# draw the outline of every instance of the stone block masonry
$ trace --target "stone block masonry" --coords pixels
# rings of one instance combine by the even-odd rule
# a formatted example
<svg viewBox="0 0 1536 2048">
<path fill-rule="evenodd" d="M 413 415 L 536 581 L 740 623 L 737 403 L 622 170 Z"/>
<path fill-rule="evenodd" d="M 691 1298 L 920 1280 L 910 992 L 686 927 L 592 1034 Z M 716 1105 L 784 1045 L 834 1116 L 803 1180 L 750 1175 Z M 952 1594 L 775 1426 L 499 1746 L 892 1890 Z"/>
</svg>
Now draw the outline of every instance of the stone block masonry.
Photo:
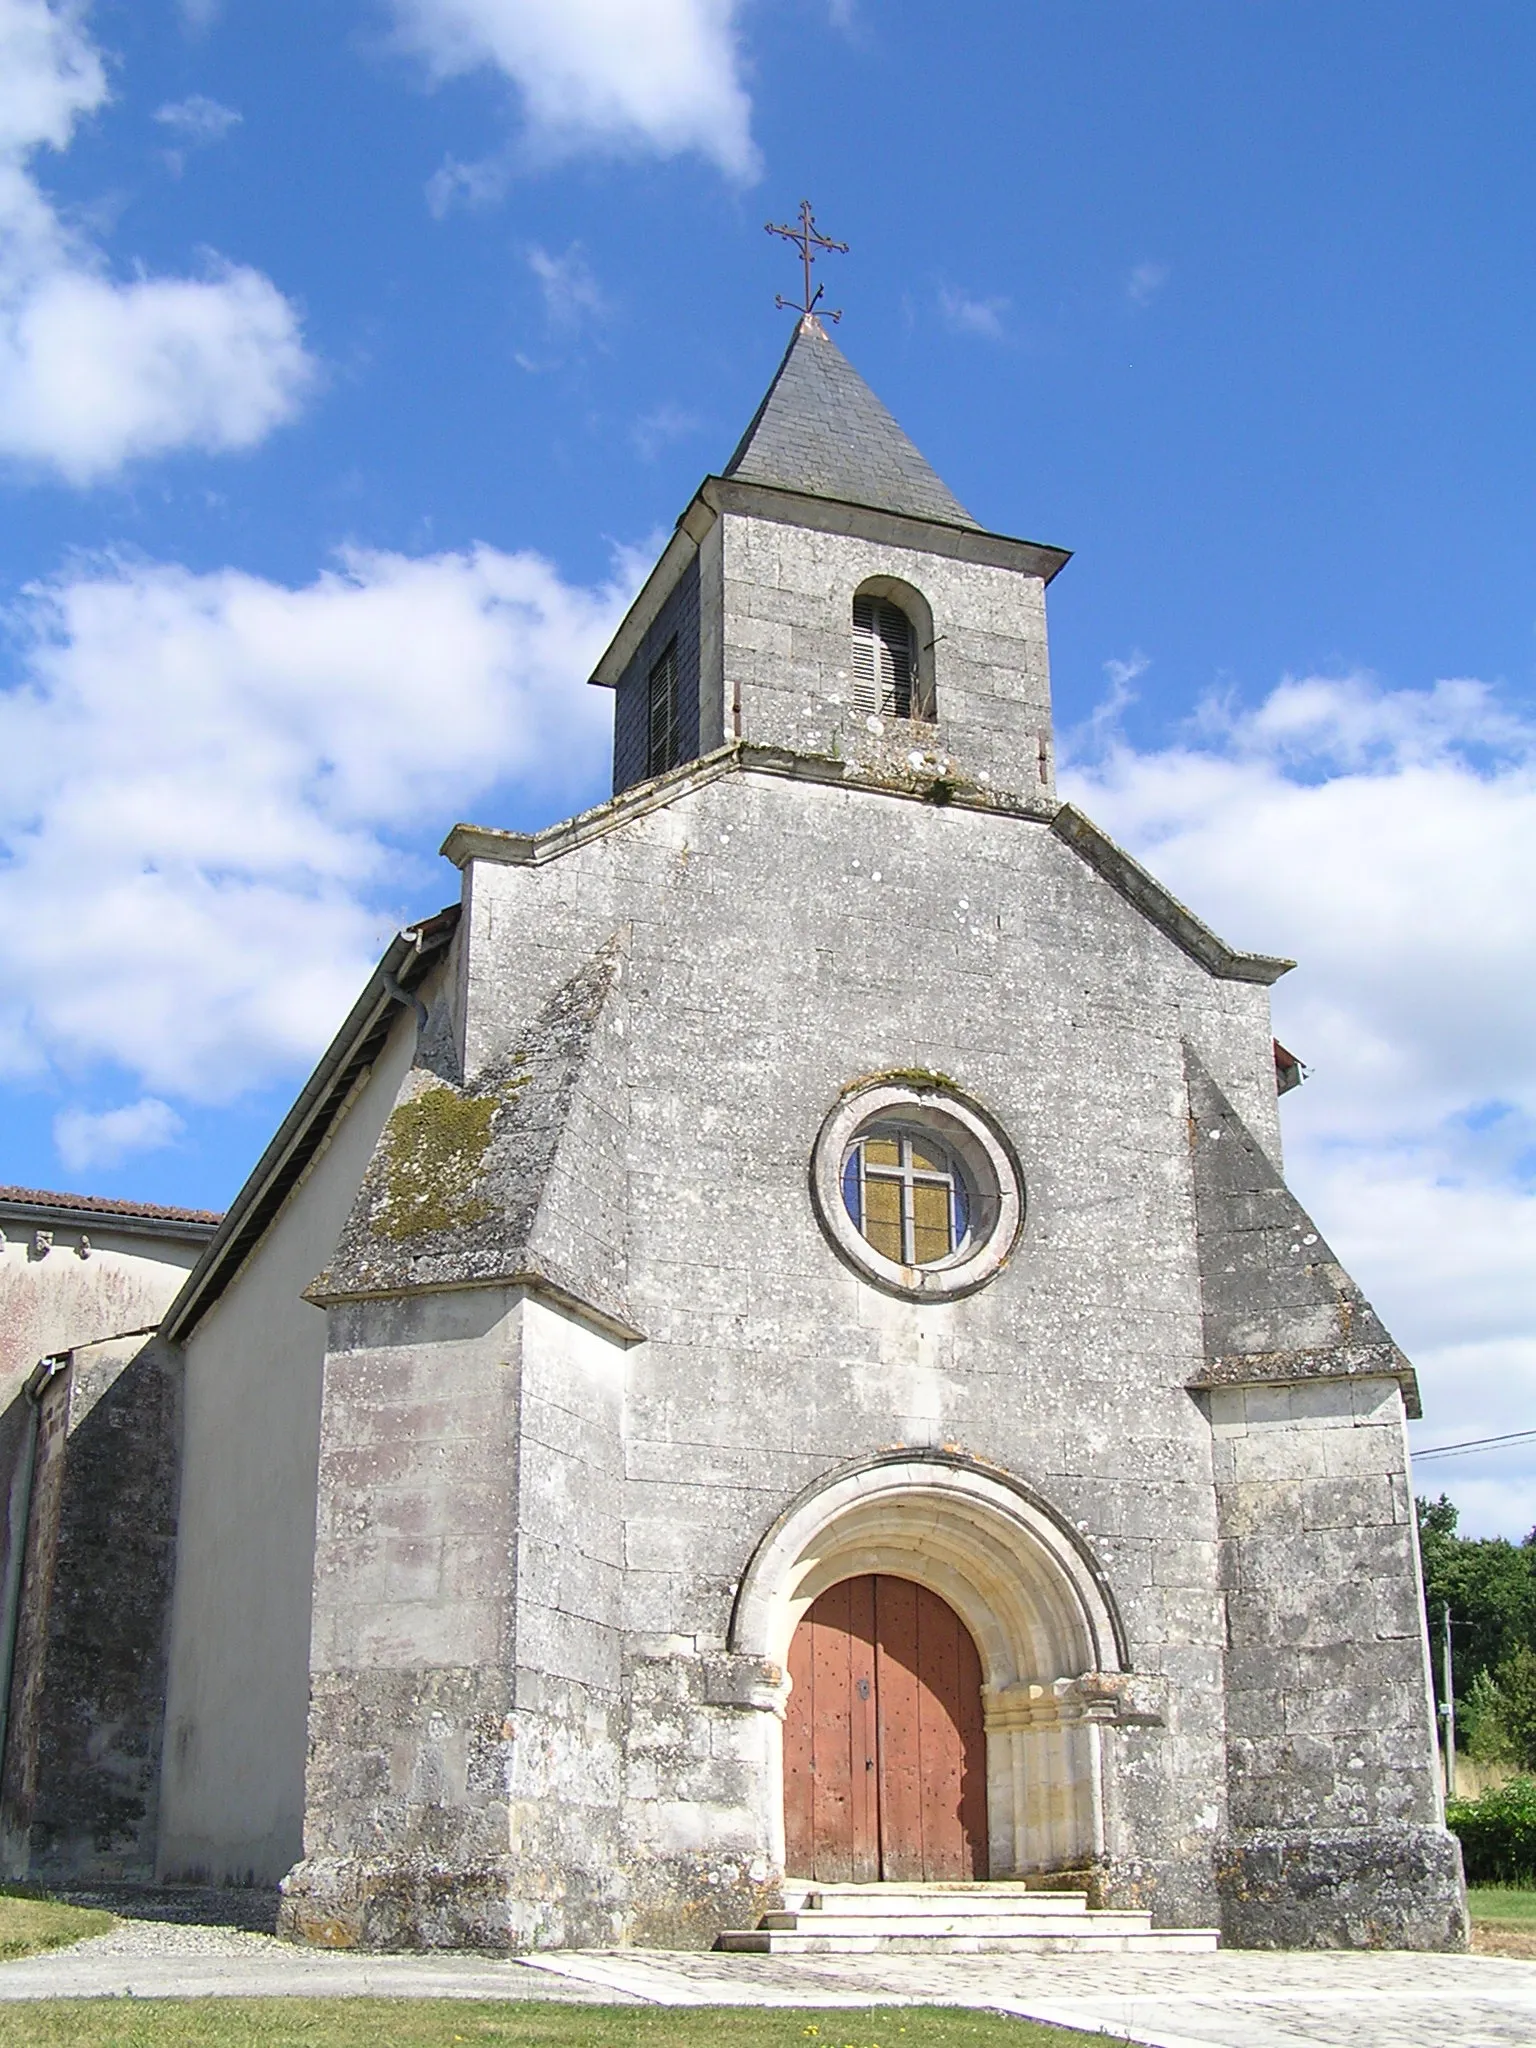
<svg viewBox="0 0 1536 2048">
<path fill-rule="evenodd" d="M 1456 1946 L 1466 1938 L 1456 1846 L 1441 1824 L 1403 1437 L 1414 1373 L 1284 1183 L 1267 988 L 1290 963 L 1229 947 L 1054 791 L 1044 593 L 1064 553 L 983 530 L 946 489 L 815 322 L 804 322 L 727 473 L 704 481 L 595 674 L 620 694 L 616 796 L 540 835 L 455 827 L 463 906 L 398 937 L 171 1318 L 189 1338 L 182 1517 L 161 1868 L 288 1869 L 284 1931 L 332 1947 L 704 1947 L 814 1878 L 986 1873 L 1249 1943 Z M 675 767 L 640 762 L 640 691 L 675 634 L 684 725 Z M 907 619 L 879 649 L 854 635 L 854 605 L 876 596 Z"/>
<path fill-rule="evenodd" d="M 510 1105 L 486 1136 L 496 1175 L 523 1191 L 447 1236 L 395 1244 L 384 1284 L 354 1233 L 378 1212 L 369 1177 L 330 1273 L 306 1858 L 289 1879 L 284 1926 L 311 1937 L 390 1945 L 465 1939 L 516 1948 L 617 1940 L 706 1945 L 719 1925 L 746 1925 L 782 1879 L 782 1651 L 734 1636 L 737 1591 L 785 1504 L 900 1444 L 1018 1475 L 1089 1548 L 1111 1591 L 1123 1648 L 1037 1650 L 1034 1669 L 993 1663 L 994 1869 L 1083 1872 L 1097 1899 L 1253 1939 L 1248 1907 L 1279 1829 L 1290 1861 L 1387 1830 L 1391 1857 L 1440 1854 L 1402 1495 L 1401 1398 L 1397 1373 L 1209 1386 L 1213 1315 L 1231 1315 L 1206 1277 L 1223 1228 L 1192 1168 L 1187 1035 L 1222 1075 L 1224 1114 L 1261 1171 L 1274 1177 L 1274 1096 L 1263 988 L 1211 979 L 1041 822 L 736 772 L 594 837 L 547 866 L 476 864 L 462 980 L 468 1077 L 506 1073 L 604 959 L 607 990 L 566 1052 L 559 1133 Z M 1022 1162 L 1028 1218 L 1012 1263 L 974 1297 L 914 1308 L 866 1284 L 830 1253 L 805 1189 L 815 1131 L 850 1074 L 922 1070 L 960 1084 L 1004 1123 Z M 1300 1881 L 1287 1938 L 1380 1939 L 1389 1910 L 1367 1925 Z M 1453 1883 L 1425 1862 L 1408 1939 L 1454 1941 Z M 937 1570 L 919 1507 L 867 1552 L 919 1577 Z M 341 1300 L 347 1258 L 390 1298 Z M 554 1269 L 595 1276 L 582 1302 L 550 1294 Z M 531 1254 L 558 1215 L 560 1259 L 541 1271 Z M 1229 1104 L 1252 1101 L 1261 1144 Z"/>
<path fill-rule="evenodd" d="M 66 1355 L 41 1397 L 0 1799 L 0 1830 L 7 1876 L 44 1882 L 70 1877 L 149 1880 L 155 1867 L 168 1627 L 176 1533 L 179 1360 L 155 1339 L 132 1338 L 79 1347 Z"/>
</svg>

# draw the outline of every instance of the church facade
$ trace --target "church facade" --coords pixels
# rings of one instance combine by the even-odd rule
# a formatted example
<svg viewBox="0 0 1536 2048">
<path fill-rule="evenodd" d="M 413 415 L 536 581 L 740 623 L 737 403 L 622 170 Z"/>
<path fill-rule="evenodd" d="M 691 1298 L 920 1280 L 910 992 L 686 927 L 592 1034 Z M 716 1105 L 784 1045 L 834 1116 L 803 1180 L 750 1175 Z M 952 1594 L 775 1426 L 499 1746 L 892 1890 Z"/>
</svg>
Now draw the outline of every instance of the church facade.
<svg viewBox="0 0 1536 2048">
<path fill-rule="evenodd" d="M 813 318 L 805 320 L 732 462 L 697 493 L 593 680 L 615 692 L 615 796 L 603 807 L 537 835 L 459 825 L 443 849 L 463 875 L 460 902 L 399 936 L 132 1372 L 174 1389 L 166 1432 L 140 1454 L 166 1472 L 164 1611 L 139 1626 L 139 1704 L 113 1721 L 75 1670 L 43 1770 L 21 1752 L 51 1720 L 48 1642 L 96 1625 L 82 1599 L 26 1652 L 33 1719 L 9 1736 L 4 1818 L 13 1871 L 284 1883 L 283 1925 L 296 1939 L 358 1945 L 704 1945 L 776 1904 L 787 1880 L 1030 1880 L 1248 1944 L 1463 1945 L 1460 1858 L 1443 1826 L 1404 1423 L 1418 1409 L 1413 1371 L 1284 1183 L 1268 988 L 1290 963 L 1231 949 L 1055 791 L 1044 596 L 1065 555 L 985 530 L 958 504 Z M 124 1749 L 154 1762 L 135 1801 L 107 1796 Z"/>
</svg>

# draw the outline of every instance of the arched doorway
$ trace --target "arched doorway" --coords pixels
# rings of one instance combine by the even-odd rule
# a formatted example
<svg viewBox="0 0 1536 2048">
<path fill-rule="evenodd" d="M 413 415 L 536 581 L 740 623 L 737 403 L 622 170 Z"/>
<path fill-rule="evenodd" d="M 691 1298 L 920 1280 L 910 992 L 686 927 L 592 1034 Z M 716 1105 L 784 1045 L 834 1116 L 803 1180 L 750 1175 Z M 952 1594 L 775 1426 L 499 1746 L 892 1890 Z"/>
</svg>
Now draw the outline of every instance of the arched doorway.
<svg viewBox="0 0 1536 2048">
<path fill-rule="evenodd" d="M 800 1624 L 826 1593 L 861 1576 L 888 1577 L 924 1588 L 959 1619 L 980 1661 L 988 1875 L 995 1878 L 1086 1868 L 1109 1853 L 1104 1734 L 1114 1724 L 1155 1722 L 1159 1715 L 1129 1703 L 1130 1665 L 1124 1630 L 1106 1581 L 1078 1530 L 1022 1482 L 953 1452 L 905 1450 L 879 1454 L 817 1481 L 789 1504 L 757 1544 L 738 1587 L 728 1645 L 792 1676 Z M 791 1806 L 774 1783 L 765 1815 L 787 1873 L 801 1876 L 803 1838 L 792 1846 L 777 1830 Z M 787 1782 L 803 1767 L 795 1752 L 795 1686 L 785 1687 L 782 1764 Z"/>
<path fill-rule="evenodd" d="M 952 1607 L 929 1588 L 895 1575 L 865 1574 L 835 1583 L 815 1599 L 800 1621 L 790 1645 L 784 1747 L 786 1873 L 824 1881 L 971 1880 L 988 1876 L 986 1754 L 980 1659 L 972 1636 Z"/>
</svg>

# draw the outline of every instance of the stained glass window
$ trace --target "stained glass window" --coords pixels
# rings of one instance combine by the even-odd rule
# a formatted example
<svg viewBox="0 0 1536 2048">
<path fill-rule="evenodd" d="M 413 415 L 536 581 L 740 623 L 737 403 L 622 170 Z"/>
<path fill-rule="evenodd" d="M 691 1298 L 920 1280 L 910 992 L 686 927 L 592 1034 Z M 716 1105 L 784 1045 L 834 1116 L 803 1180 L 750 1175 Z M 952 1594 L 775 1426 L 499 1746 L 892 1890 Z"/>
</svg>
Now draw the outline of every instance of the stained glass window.
<svg viewBox="0 0 1536 2048">
<path fill-rule="evenodd" d="M 964 1246 L 969 1230 L 970 1198 L 963 1171 L 949 1148 L 926 1128 L 896 1125 L 875 1125 L 860 1134 L 848 1150 L 842 1170 L 842 1194 L 850 1218 L 874 1250 L 895 1263 L 908 1266 L 932 1265 L 948 1258 Z"/>
</svg>

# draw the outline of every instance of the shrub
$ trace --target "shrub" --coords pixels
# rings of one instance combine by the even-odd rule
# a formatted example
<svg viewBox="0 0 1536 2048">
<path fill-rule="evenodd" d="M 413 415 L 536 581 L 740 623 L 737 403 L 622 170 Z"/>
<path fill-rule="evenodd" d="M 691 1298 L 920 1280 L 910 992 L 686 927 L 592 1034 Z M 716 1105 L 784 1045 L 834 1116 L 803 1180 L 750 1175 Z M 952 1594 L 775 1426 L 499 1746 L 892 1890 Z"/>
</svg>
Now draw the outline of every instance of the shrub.
<svg viewBox="0 0 1536 2048">
<path fill-rule="evenodd" d="M 1536 1778 L 1520 1777 L 1471 1801 L 1453 1801 L 1447 1805 L 1447 1823 L 1460 1840 L 1467 1880 L 1474 1884 L 1530 1885 L 1536 1882 Z"/>
<path fill-rule="evenodd" d="M 1464 1699 L 1458 1702 L 1458 1733 L 1465 1732 L 1466 1750 L 1475 1762 L 1491 1765 L 1513 1765 L 1518 1769 L 1524 1760 L 1516 1755 L 1506 1697 L 1493 1676 L 1485 1669 L 1476 1673 Z"/>
</svg>

